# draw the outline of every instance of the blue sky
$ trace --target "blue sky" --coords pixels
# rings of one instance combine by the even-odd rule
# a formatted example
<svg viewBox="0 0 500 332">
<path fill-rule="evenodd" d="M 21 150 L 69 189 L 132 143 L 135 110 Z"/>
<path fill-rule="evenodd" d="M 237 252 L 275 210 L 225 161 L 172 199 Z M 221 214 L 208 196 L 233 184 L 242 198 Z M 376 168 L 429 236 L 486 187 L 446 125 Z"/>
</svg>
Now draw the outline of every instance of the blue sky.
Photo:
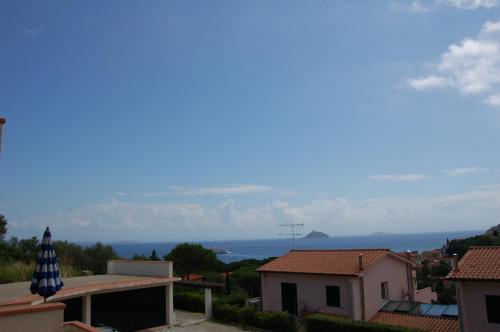
<svg viewBox="0 0 500 332">
<path fill-rule="evenodd" d="M 72 240 L 125 240 L 156 241 L 277 237 L 280 222 L 305 222 L 305 232 L 316 228 L 332 235 L 366 234 L 372 232 L 413 232 L 482 229 L 500 222 L 500 0 L 360 1 L 255 1 L 79 1 L 4 1 L 0 3 L 0 115 L 6 118 L 0 167 L 0 212 L 9 219 L 9 234 L 22 237 L 40 235 L 45 225 L 50 225 L 57 237 Z"/>
</svg>

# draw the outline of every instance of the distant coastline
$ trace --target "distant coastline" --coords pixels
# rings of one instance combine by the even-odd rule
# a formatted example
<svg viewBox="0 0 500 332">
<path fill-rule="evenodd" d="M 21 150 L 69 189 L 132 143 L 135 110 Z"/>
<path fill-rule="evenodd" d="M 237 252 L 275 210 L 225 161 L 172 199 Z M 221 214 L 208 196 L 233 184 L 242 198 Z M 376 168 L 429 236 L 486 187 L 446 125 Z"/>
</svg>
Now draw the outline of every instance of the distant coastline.
<svg viewBox="0 0 500 332">
<path fill-rule="evenodd" d="M 342 249 L 357 248 L 389 248 L 395 251 L 417 250 L 422 251 L 440 248 L 445 244 L 447 239 L 462 238 L 485 233 L 483 229 L 473 231 L 437 232 L 402 234 L 367 235 L 355 236 L 339 236 L 322 239 L 309 240 L 305 239 L 295 239 L 295 249 L 323 249 L 338 248 Z M 290 239 L 274 239 L 238 240 L 203 241 L 184 241 L 156 242 L 124 244 L 109 243 L 121 257 L 131 257 L 136 254 L 150 255 L 152 250 L 156 250 L 159 256 L 166 255 L 178 242 L 194 242 L 199 243 L 208 248 L 215 247 L 222 247 L 232 253 L 217 256 L 224 262 L 232 262 L 247 259 L 263 259 L 282 255 L 290 250 L 292 243 Z"/>
<path fill-rule="evenodd" d="M 219 243 L 241 241 L 256 241 L 287 240 L 282 237 L 264 237 L 262 238 L 251 238 L 247 239 L 243 238 L 229 239 L 211 239 L 207 240 L 199 239 L 189 239 L 167 240 L 164 241 L 160 240 L 142 241 L 144 240 L 128 240 L 106 241 L 81 241 L 67 240 L 80 245 L 92 245 L 98 242 L 108 245 L 119 245 L 126 244 L 124 245 L 143 244 L 155 244 L 174 243 L 176 244 L 185 242 L 200 243 Z M 439 234 L 465 234 L 466 236 L 473 235 L 485 234 L 485 229 L 479 230 L 468 230 L 448 231 L 450 232 L 442 231 L 419 232 L 411 233 L 400 233 L 378 232 L 361 234 L 337 235 L 329 236 L 331 239 L 340 238 L 368 237 L 379 236 L 411 236 Z"/>
</svg>

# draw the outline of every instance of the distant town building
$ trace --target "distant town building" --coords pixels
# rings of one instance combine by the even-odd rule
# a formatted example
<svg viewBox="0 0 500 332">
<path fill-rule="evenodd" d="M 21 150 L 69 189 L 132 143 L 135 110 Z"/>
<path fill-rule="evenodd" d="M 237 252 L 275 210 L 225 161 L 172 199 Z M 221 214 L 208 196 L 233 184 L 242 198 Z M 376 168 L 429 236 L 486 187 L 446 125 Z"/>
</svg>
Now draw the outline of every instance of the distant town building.
<svg viewBox="0 0 500 332">
<path fill-rule="evenodd" d="M 500 332 L 500 247 L 471 247 L 445 279 L 446 281 L 453 282 L 456 288 L 457 300 L 459 312 L 461 331 L 466 332 Z"/>
</svg>

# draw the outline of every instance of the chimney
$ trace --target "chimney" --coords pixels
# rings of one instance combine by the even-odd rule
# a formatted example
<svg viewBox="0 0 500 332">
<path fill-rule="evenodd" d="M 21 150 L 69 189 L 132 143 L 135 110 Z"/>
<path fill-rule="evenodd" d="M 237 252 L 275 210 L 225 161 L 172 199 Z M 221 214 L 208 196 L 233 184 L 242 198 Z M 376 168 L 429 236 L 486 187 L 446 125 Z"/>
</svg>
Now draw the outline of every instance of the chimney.
<svg viewBox="0 0 500 332">
<path fill-rule="evenodd" d="M 453 266 L 454 272 L 458 272 L 459 271 L 458 264 L 458 256 L 455 252 L 455 254 L 453 254 Z"/>
<path fill-rule="evenodd" d="M 360 253 L 358 257 L 359 270 L 362 271 L 363 269 L 363 257 L 361 253 Z"/>
<path fill-rule="evenodd" d="M 409 250 L 408 249 L 405 253 L 405 255 L 406 259 L 411 261 L 412 260 L 411 257 L 411 251 Z"/>
</svg>

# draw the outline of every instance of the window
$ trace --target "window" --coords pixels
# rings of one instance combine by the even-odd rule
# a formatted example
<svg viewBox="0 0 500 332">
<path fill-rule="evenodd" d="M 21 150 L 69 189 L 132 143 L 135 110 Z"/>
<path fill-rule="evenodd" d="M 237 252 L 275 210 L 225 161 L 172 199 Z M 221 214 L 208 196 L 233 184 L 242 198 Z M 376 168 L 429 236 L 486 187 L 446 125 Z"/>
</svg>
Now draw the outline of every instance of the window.
<svg viewBox="0 0 500 332">
<path fill-rule="evenodd" d="M 389 298 L 388 289 L 388 282 L 386 281 L 381 283 L 381 297 L 383 300 L 387 300 Z"/>
<path fill-rule="evenodd" d="M 340 287 L 338 286 L 326 286 L 326 298 L 327 306 L 336 307 L 340 307 Z"/>
<path fill-rule="evenodd" d="M 488 321 L 489 323 L 493 323 L 500 324 L 500 296 L 486 295 L 486 305 Z"/>
</svg>

